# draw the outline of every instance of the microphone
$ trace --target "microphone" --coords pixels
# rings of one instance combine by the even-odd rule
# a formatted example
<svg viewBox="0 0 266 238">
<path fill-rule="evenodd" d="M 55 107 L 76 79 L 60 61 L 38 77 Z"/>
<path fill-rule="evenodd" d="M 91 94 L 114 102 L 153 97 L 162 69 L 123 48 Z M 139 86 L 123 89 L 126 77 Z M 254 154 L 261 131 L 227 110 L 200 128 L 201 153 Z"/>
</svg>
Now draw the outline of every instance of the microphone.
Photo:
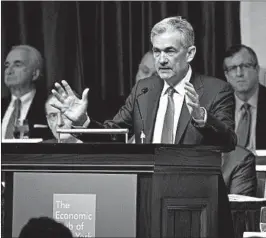
<svg viewBox="0 0 266 238">
<path fill-rule="evenodd" d="M 138 97 L 141 95 L 145 94 L 150 90 L 146 87 L 142 89 L 140 95 L 139 93 Z"/>
<path fill-rule="evenodd" d="M 142 89 L 140 94 L 138 94 L 136 99 L 137 103 L 137 105 L 140 116 L 142 124 L 142 128 L 140 136 L 141 142 L 141 144 L 144 144 L 144 140 L 146 136 L 145 137 L 144 128 L 144 123 L 143 118 L 141 113 L 139 104 L 138 99 L 141 96 L 147 93 L 150 90 L 146 87 Z"/>
</svg>

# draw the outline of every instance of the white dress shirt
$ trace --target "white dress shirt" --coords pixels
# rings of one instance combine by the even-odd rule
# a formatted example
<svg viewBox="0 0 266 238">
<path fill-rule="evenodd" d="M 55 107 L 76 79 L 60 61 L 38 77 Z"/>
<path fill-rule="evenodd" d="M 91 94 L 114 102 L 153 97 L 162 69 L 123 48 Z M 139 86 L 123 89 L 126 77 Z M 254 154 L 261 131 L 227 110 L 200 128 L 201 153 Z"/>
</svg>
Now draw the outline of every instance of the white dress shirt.
<svg viewBox="0 0 266 238">
<path fill-rule="evenodd" d="M 21 121 L 25 120 L 26 117 L 34 97 L 36 93 L 36 89 L 34 89 L 21 97 L 20 96 L 21 104 L 20 119 Z M 4 139 L 6 132 L 7 126 L 11 116 L 14 109 L 14 103 L 17 98 L 13 95 L 12 94 L 11 100 L 3 118 L 2 123 L 2 139 Z"/>
<path fill-rule="evenodd" d="M 192 73 L 191 67 L 189 65 L 189 69 L 185 77 L 174 87 L 175 89 L 175 93 L 173 94 L 173 98 L 175 105 L 174 123 L 173 134 L 173 138 L 175 142 L 176 131 L 184 99 L 184 97 L 187 102 L 188 98 L 187 96 L 185 96 L 185 92 L 184 85 L 185 87 L 185 82 L 189 82 L 191 77 Z M 164 123 L 164 119 L 167 107 L 168 101 L 168 95 L 166 91 L 170 86 L 164 80 L 164 85 L 160 98 L 159 106 L 156 118 L 154 131 L 153 136 L 153 143 L 161 143 L 162 130 L 163 128 Z M 190 113 L 192 112 L 192 108 L 188 105 L 188 109 Z"/>
<path fill-rule="evenodd" d="M 255 153 L 256 147 L 256 125 L 257 111 L 258 93 L 258 88 L 255 93 L 252 96 L 247 102 L 245 102 L 240 99 L 235 95 L 236 108 L 235 113 L 235 131 L 237 130 L 238 126 L 240 120 L 242 115 L 241 108 L 244 103 L 248 103 L 250 105 L 251 119 L 250 136 L 248 144 L 246 148 Z"/>
</svg>

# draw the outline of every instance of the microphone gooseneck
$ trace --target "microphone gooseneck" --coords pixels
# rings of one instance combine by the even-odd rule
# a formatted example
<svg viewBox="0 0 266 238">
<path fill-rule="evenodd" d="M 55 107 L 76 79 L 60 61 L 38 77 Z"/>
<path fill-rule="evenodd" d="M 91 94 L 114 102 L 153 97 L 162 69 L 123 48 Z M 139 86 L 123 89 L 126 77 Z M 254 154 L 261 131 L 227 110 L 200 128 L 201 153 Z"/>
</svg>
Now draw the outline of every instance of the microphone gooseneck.
<svg viewBox="0 0 266 238">
<path fill-rule="evenodd" d="M 142 126 L 141 135 L 140 133 L 141 144 L 144 144 L 144 140 L 146 136 L 145 137 L 144 128 L 144 122 L 140 108 L 138 100 L 139 97 L 147 93 L 150 90 L 146 87 L 142 89 L 140 94 L 137 97 L 136 102 L 137 100 L 137 105 L 141 120 L 142 125 L 140 126 Z"/>
</svg>

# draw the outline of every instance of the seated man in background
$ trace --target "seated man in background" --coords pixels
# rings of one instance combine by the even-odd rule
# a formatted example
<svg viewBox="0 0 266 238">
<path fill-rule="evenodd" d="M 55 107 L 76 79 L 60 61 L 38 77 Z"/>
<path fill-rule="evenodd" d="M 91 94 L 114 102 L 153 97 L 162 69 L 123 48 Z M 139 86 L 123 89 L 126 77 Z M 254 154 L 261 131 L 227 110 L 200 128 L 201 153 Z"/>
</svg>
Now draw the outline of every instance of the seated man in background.
<svg viewBox="0 0 266 238">
<path fill-rule="evenodd" d="M 227 188 L 228 194 L 237 194 L 249 196 L 256 196 L 257 186 L 256 168 L 255 157 L 252 152 L 251 152 L 245 148 L 237 145 L 235 150 L 229 153 L 224 153 L 222 156 L 222 172 L 225 183 Z"/>
<path fill-rule="evenodd" d="M 156 73 L 156 71 L 154 63 L 154 58 L 153 53 L 152 51 L 148 51 L 142 58 L 140 63 L 139 66 L 138 71 L 136 75 L 136 79 L 135 84 L 138 80 L 150 77 Z"/>
<path fill-rule="evenodd" d="M 15 127 L 19 125 L 28 124 L 30 130 L 29 133 L 29 137 L 43 137 L 46 135 L 34 135 L 34 131 L 32 129 L 35 124 L 46 124 L 44 108 L 46 94 L 43 89 L 38 90 L 36 85 L 42 75 L 43 63 L 42 57 L 39 51 L 33 47 L 28 45 L 17 45 L 19 46 L 14 46 L 7 56 L 4 64 L 5 72 L 4 76 L 5 84 L 10 91 L 10 95 L 6 98 L 2 98 L 2 139 L 13 139 Z"/>
<path fill-rule="evenodd" d="M 259 73 L 260 69 L 256 53 L 250 47 L 243 45 L 234 45 L 228 49 L 225 55 L 223 67 L 227 81 L 231 84 L 234 89 L 235 95 L 235 130 L 238 137 L 238 144 L 246 148 L 255 153 L 255 150 L 262 149 L 266 149 L 265 134 L 266 136 L 266 88 L 259 83 Z"/>
<path fill-rule="evenodd" d="M 54 139 L 52 139 L 44 141 L 44 143 L 57 143 L 59 138 L 59 133 L 58 135 L 57 130 L 58 128 L 65 129 L 71 129 L 72 127 L 72 122 L 67 118 L 57 109 L 51 106 L 50 104 L 55 103 L 53 102 L 57 100 L 51 93 L 48 98 L 45 104 L 45 109 L 47 121 L 49 127 L 54 137 Z M 60 142 L 63 143 L 81 143 L 83 142 L 79 140 L 70 134 L 65 133 L 61 133 L 63 134 L 60 134 Z"/>
</svg>

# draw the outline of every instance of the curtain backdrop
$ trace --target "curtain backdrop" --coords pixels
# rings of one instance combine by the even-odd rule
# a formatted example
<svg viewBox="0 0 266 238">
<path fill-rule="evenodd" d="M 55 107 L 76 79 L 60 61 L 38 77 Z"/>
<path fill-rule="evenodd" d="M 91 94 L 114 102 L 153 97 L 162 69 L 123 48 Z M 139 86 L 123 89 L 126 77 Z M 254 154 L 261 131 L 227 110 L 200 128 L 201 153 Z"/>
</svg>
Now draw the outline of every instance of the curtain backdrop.
<svg viewBox="0 0 266 238">
<path fill-rule="evenodd" d="M 74 89 L 79 93 L 86 87 L 90 87 L 90 92 L 100 99 L 108 101 L 120 96 L 124 97 L 128 95 L 133 85 L 139 62 L 145 52 L 151 49 L 150 38 L 150 31 L 153 25 L 165 17 L 181 15 L 190 21 L 195 31 L 197 52 L 192 64 L 194 69 L 201 73 L 223 78 L 222 63 L 223 55 L 226 48 L 233 44 L 240 43 L 239 2 L 201 2 L 182 1 L 172 2 L 90 2 L 62 2 L 58 1 L 50 2 L 41 1 L 37 2 L 2 2 L 2 56 L 2 65 L 8 52 L 13 45 L 24 44 L 29 44 L 39 49 L 45 60 L 44 84 L 47 89 L 51 88 L 55 81 L 67 80 Z M 6 89 L 2 86 L 2 95 L 6 95 Z"/>
</svg>

